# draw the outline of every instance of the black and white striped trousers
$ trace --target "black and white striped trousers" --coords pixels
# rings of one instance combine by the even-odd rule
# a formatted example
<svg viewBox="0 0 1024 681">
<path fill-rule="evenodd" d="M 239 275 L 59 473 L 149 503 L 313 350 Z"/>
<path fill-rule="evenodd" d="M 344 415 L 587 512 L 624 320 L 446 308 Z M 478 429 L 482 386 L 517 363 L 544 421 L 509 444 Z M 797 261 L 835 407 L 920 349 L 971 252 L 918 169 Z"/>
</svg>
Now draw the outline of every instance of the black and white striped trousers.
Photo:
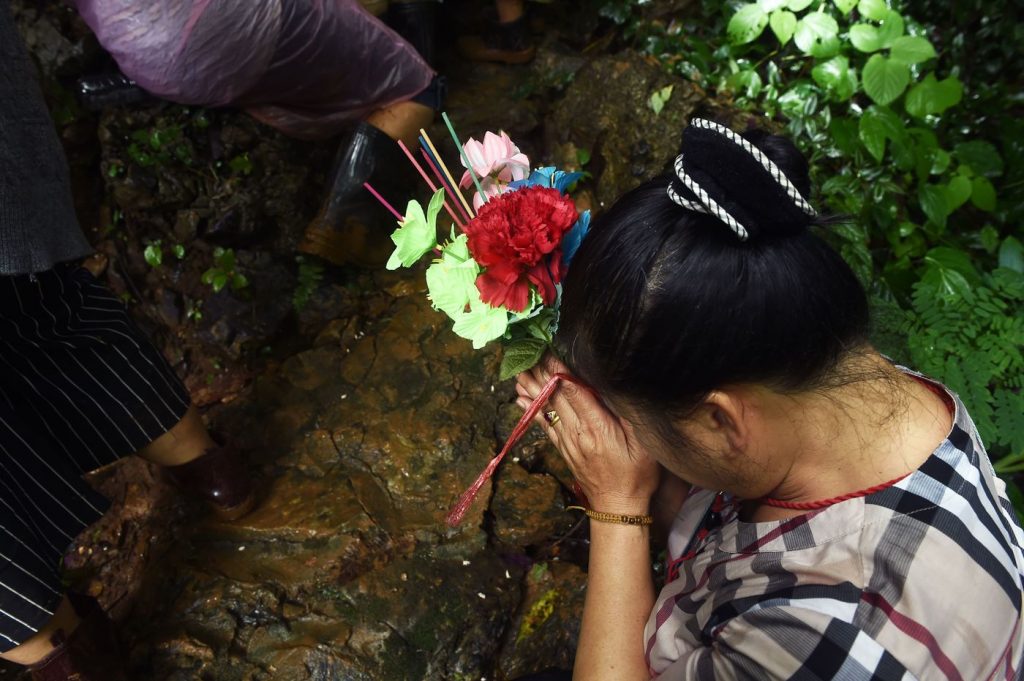
<svg viewBox="0 0 1024 681">
<path fill-rule="evenodd" d="M 0 276 L 0 653 L 9 650 L 33 635 L 51 616 L 62 595 L 59 565 L 73 538 L 103 515 L 109 503 L 84 482 L 81 475 L 140 449 L 173 427 L 184 415 L 190 403 L 186 390 L 163 358 L 128 318 L 124 305 L 85 270 L 72 265 L 59 265 L 55 269 L 33 275 Z"/>
</svg>

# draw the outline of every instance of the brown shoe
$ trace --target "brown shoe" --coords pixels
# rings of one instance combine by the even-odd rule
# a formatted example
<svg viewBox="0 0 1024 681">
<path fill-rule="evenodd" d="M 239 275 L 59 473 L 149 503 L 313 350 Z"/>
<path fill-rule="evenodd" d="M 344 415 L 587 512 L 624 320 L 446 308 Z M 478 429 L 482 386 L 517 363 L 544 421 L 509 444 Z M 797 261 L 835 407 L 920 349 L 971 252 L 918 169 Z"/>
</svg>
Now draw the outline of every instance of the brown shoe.
<svg viewBox="0 0 1024 681">
<path fill-rule="evenodd" d="M 227 447 L 215 447 L 189 462 L 181 465 L 168 467 L 167 472 L 183 490 L 204 500 L 221 519 L 234 520 L 246 515 L 253 507 L 255 499 L 250 477 L 235 451 Z"/>
<path fill-rule="evenodd" d="M 535 57 L 536 48 L 527 40 L 525 16 L 511 22 L 494 24 L 489 32 L 481 36 L 464 36 L 459 38 L 458 45 L 460 52 L 466 57 L 472 60 L 504 63 L 512 65 L 528 63 Z"/>
<path fill-rule="evenodd" d="M 32 681 L 127 681 L 127 676 L 123 664 L 124 656 L 112 623 L 97 604 L 68 636 L 61 629 L 53 635 L 54 650 L 42 660 L 28 667 Z"/>
</svg>

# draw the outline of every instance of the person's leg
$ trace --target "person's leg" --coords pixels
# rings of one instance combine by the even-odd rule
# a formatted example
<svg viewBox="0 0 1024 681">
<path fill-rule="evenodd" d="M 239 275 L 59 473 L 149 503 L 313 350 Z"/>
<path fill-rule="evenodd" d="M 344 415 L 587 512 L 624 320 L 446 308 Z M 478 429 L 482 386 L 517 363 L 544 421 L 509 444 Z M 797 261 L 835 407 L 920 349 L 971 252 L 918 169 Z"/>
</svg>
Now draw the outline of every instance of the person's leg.
<svg viewBox="0 0 1024 681">
<path fill-rule="evenodd" d="M 496 9 L 500 23 L 509 23 L 518 20 L 523 17 L 525 10 L 525 5 L 524 0 L 496 0 Z"/>
<path fill-rule="evenodd" d="M 496 0 L 495 5 L 498 21 L 481 36 L 463 36 L 458 43 L 460 50 L 468 58 L 478 61 L 490 61 L 511 64 L 522 64 L 530 61 L 535 53 L 535 48 L 530 44 L 527 34 L 524 0 Z"/>
<path fill-rule="evenodd" d="M 64 597 L 61 601 L 53 617 L 40 628 L 37 633 L 22 642 L 17 646 L 5 652 L 0 654 L 0 658 L 8 661 L 27 666 L 37 663 L 52 653 L 55 647 L 53 640 L 55 634 L 59 631 L 63 631 L 65 635 L 70 635 L 77 627 L 81 621 L 68 599 Z"/>
<path fill-rule="evenodd" d="M 195 406 L 191 405 L 179 422 L 147 445 L 141 448 L 137 453 L 140 457 L 162 466 L 171 467 L 189 463 L 217 447 L 199 413 Z"/>
</svg>

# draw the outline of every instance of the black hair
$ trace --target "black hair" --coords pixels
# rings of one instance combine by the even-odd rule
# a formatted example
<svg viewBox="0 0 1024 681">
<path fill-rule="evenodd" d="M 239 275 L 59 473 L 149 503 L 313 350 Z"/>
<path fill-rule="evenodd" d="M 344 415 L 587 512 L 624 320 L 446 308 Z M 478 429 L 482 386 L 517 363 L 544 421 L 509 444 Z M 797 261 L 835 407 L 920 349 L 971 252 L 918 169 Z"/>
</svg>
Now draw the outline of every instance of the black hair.
<svg viewBox="0 0 1024 681">
<path fill-rule="evenodd" d="M 779 214 L 794 214 L 785 196 L 745 210 L 752 236 L 744 242 L 716 217 L 682 208 L 667 197 L 666 188 L 675 178 L 663 175 L 624 195 L 597 220 L 577 253 L 564 282 L 558 343 L 564 358 L 575 374 L 612 401 L 626 400 L 648 413 L 682 416 L 699 404 L 710 391 L 728 385 L 755 383 L 795 392 L 824 386 L 847 353 L 865 347 L 869 328 L 868 301 L 859 281 L 840 255 L 808 228 L 816 220 L 808 216 L 800 226 L 778 218 Z M 805 197 L 811 196 L 807 162 L 789 140 L 757 131 L 743 135 L 771 158 Z M 728 181 L 720 190 L 740 197 L 748 189 L 741 176 Z"/>
</svg>

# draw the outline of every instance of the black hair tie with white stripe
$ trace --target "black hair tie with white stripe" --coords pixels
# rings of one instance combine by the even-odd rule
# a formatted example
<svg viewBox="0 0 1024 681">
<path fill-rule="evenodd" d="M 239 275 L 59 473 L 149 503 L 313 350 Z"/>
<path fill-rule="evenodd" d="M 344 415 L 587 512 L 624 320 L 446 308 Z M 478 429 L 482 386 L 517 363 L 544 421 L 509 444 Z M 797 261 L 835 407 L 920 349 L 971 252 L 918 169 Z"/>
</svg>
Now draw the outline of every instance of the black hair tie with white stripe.
<svg viewBox="0 0 1024 681">
<path fill-rule="evenodd" d="M 682 152 L 674 163 L 675 178 L 667 189 L 668 197 L 683 208 L 713 216 L 726 225 L 742 241 L 767 235 L 789 235 L 801 232 L 815 220 L 816 212 L 790 178 L 760 149 L 748 140 L 722 125 L 700 118 L 693 119 L 683 134 Z"/>
</svg>

